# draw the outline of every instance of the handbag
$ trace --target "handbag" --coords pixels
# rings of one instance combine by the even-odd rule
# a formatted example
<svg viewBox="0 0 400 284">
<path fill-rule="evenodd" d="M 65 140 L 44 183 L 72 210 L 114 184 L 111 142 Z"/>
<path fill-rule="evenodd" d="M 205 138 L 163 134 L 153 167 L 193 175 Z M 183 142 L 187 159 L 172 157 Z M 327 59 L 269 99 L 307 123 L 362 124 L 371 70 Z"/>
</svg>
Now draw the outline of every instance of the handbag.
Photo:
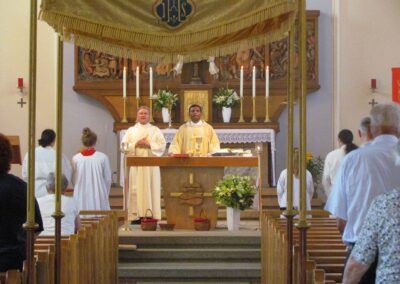
<svg viewBox="0 0 400 284">
<path fill-rule="evenodd" d="M 154 218 L 153 219 L 153 214 L 151 209 L 147 209 L 145 214 L 144 218 L 141 219 L 141 229 L 144 231 L 156 231 L 157 227 L 157 224 L 158 220 Z"/>
</svg>

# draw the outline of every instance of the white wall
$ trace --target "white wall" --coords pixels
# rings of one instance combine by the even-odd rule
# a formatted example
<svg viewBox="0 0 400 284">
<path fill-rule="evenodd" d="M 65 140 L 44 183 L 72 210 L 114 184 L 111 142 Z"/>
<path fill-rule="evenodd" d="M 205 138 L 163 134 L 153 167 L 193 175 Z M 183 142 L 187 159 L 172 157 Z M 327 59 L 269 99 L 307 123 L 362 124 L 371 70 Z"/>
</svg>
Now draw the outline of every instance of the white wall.
<svg viewBox="0 0 400 284">
<path fill-rule="evenodd" d="M 320 10 L 319 23 L 319 32 L 318 36 L 319 48 L 318 52 L 319 56 L 319 73 L 320 89 L 317 91 L 307 96 L 307 151 L 312 152 L 314 156 L 324 156 L 333 148 L 333 137 L 332 133 L 333 125 L 333 116 L 332 75 L 332 54 L 333 50 L 332 31 L 332 5 L 331 0 L 309 0 L 307 3 L 307 10 Z M 281 114 L 280 121 L 280 131 L 277 135 L 277 150 L 276 155 L 277 179 L 282 170 L 286 168 L 287 160 L 287 109 Z M 295 139 L 294 143 L 295 147 L 299 147 L 299 118 L 298 107 L 296 104 L 295 111 Z"/>
<path fill-rule="evenodd" d="M 337 66 L 337 102 L 338 107 L 336 111 L 337 122 L 336 131 L 346 127 L 356 132 L 360 118 L 367 115 L 371 107 L 368 103 L 374 97 L 379 103 L 391 101 L 391 68 L 400 66 L 399 48 L 400 44 L 400 34 L 398 30 L 400 23 L 399 13 L 400 9 L 400 0 L 384 0 L 380 1 L 368 0 L 353 0 L 351 1 L 338 1 L 335 11 L 338 15 L 339 35 L 337 36 L 335 57 Z M 377 79 L 377 92 L 373 96 L 369 88 L 371 78 Z"/>
<path fill-rule="evenodd" d="M 23 100 L 27 101 L 29 74 L 29 44 L 30 10 L 29 2 L 13 1 L 0 1 L 0 10 L 2 14 L 0 18 L 0 40 L 1 38 L 0 50 L 0 132 L 6 135 L 16 135 L 20 136 L 22 157 L 27 152 L 28 144 L 28 107 L 26 104 L 22 109 L 17 103 L 21 97 L 17 94 L 17 78 L 22 77 L 24 81 L 26 95 Z M 48 25 L 42 22 L 38 22 L 37 31 L 37 40 L 38 44 L 37 57 L 37 66 L 36 135 L 37 139 L 44 128 L 55 128 L 55 95 L 56 83 L 55 79 L 56 57 L 56 41 L 54 32 Z M 14 175 L 21 176 L 21 167 L 17 165 L 13 165 L 11 171 Z"/>
</svg>

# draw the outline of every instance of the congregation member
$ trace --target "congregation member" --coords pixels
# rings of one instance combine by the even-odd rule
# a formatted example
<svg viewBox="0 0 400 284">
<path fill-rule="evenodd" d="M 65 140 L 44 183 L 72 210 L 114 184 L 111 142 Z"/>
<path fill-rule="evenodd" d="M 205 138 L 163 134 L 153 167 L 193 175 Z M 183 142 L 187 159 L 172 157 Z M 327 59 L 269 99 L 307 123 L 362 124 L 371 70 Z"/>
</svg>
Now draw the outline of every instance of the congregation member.
<svg viewBox="0 0 400 284">
<path fill-rule="evenodd" d="M 64 174 L 62 175 L 61 186 L 62 191 L 61 198 L 61 210 L 65 216 L 61 220 L 61 235 L 70 235 L 76 233 L 80 227 L 80 223 L 79 212 L 75 203 L 72 197 L 68 197 L 64 195 L 68 185 L 68 181 Z M 42 197 L 37 200 L 39 205 L 42 216 L 43 222 L 44 230 L 41 235 L 55 235 L 55 220 L 52 215 L 55 211 L 55 202 L 56 198 L 55 193 L 55 173 L 50 173 L 46 180 L 46 187 L 48 194 Z"/>
<path fill-rule="evenodd" d="M 375 284 L 396 284 L 400 283 L 400 186 L 386 193 L 381 195 L 376 198 L 371 205 L 364 223 L 360 232 L 360 236 L 355 245 L 346 266 L 343 280 L 343 284 L 357 284 L 376 258 L 378 257 Z"/>
<path fill-rule="evenodd" d="M 84 147 L 82 151 L 74 156 L 72 160 L 73 172 L 73 178 L 74 192 L 73 196 L 79 211 L 84 210 L 110 210 L 109 196 L 112 180 L 112 175 L 108 157 L 103 153 L 96 150 L 97 135 L 89 128 L 84 128 L 82 134 L 81 140 Z"/>
<path fill-rule="evenodd" d="M 371 123 L 371 131 L 373 139 L 367 147 L 363 147 L 347 155 L 343 160 L 338 172 L 332 192 L 324 208 L 337 218 L 338 228 L 342 234 L 342 238 L 347 247 L 347 252 L 349 257 L 354 246 L 362 237 L 360 232 L 372 200 L 379 195 L 387 192 L 392 189 L 400 186 L 400 166 L 396 164 L 396 149 L 400 127 L 400 106 L 393 104 L 379 104 L 372 109 L 370 113 Z M 361 279 L 360 283 L 374 283 L 375 279 L 376 259 Z"/>
<path fill-rule="evenodd" d="M 202 119 L 202 107 L 197 104 L 192 104 L 189 108 L 189 112 L 190 120 L 181 126 L 175 136 L 169 148 L 169 154 L 197 154 L 205 156 L 211 153 L 217 152 L 220 148 L 220 143 L 215 131 L 212 126 L 203 120 Z"/>
<path fill-rule="evenodd" d="M 0 229 L 0 272 L 4 272 L 8 270 L 15 269 L 22 271 L 23 262 L 26 255 L 26 233 L 23 226 L 27 219 L 27 184 L 21 179 L 13 175 L 8 173 L 11 168 L 12 151 L 10 141 L 4 135 L 0 133 Z M 39 233 L 43 230 L 43 225 L 39 207 L 35 199 L 35 221 L 39 226 L 34 232 Z"/>
<path fill-rule="evenodd" d="M 371 121 L 370 117 L 364 117 L 361 121 L 359 126 L 358 133 L 361 143 L 360 147 L 363 147 L 368 145 L 373 138 L 372 139 L 372 135 L 370 127 Z"/>
<path fill-rule="evenodd" d="M 56 152 L 53 147 L 54 147 L 56 138 L 56 133 L 51 129 L 46 129 L 41 133 L 41 137 L 38 141 L 39 146 L 35 150 L 35 197 L 38 198 L 43 196 L 47 194 L 46 185 L 46 179 L 49 173 L 55 171 L 56 157 Z M 72 169 L 69 161 L 65 155 L 62 155 L 62 173 L 66 176 L 68 180 L 71 180 L 72 173 Z M 22 171 L 22 178 L 26 181 L 28 181 L 28 152 L 23 160 Z"/>
<path fill-rule="evenodd" d="M 338 134 L 338 140 L 339 148 L 332 151 L 328 153 L 325 159 L 322 179 L 322 183 L 327 197 L 328 198 L 330 194 L 334 183 L 335 177 L 341 161 L 345 155 L 358 148 L 358 146 L 353 143 L 353 133 L 347 129 L 342 129 Z"/>
<path fill-rule="evenodd" d="M 299 152 L 297 148 L 293 152 L 293 171 L 292 169 L 293 177 L 293 206 L 295 209 L 299 209 L 300 203 L 300 192 L 299 169 Z M 287 169 L 284 169 L 281 173 L 278 180 L 277 185 L 277 190 L 278 202 L 281 210 L 285 210 L 287 206 L 287 181 L 288 183 Z M 311 210 L 311 203 L 312 197 L 314 193 L 313 179 L 311 173 L 306 169 L 306 193 L 307 191 L 306 200 L 306 210 Z"/>
<path fill-rule="evenodd" d="M 154 218 L 161 219 L 161 179 L 159 167 L 130 167 L 129 172 L 129 186 L 128 209 L 128 220 L 137 222 L 139 217 L 144 217 L 147 209 L 151 209 Z M 149 107 L 143 106 L 137 110 L 137 123 L 128 129 L 121 142 L 121 147 L 131 155 L 141 157 L 159 157 L 164 154 L 166 147 L 166 141 L 160 129 L 149 123 L 150 119 L 150 112 Z"/>
</svg>

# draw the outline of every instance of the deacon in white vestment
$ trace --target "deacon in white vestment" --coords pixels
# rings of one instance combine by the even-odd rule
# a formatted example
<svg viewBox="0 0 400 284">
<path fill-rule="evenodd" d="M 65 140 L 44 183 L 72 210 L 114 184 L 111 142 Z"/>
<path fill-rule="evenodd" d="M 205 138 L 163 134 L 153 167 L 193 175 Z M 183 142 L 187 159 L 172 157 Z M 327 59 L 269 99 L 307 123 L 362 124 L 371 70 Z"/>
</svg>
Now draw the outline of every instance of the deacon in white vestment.
<svg viewBox="0 0 400 284">
<path fill-rule="evenodd" d="M 134 220 L 139 217 L 144 217 L 147 209 L 151 209 L 154 218 L 161 220 L 161 180 L 159 167 L 130 167 L 129 178 L 128 216 L 128 220 Z M 158 127 L 154 126 L 149 123 L 150 117 L 150 111 L 146 106 L 141 106 L 137 113 L 137 123 L 128 129 L 121 142 L 121 147 L 128 150 L 130 155 L 142 157 L 161 157 L 165 151 L 166 145 L 166 141 L 162 133 Z"/>
<path fill-rule="evenodd" d="M 180 127 L 171 144 L 169 148 L 169 154 L 198 154 L 205 156 L 216 151 L 220 150 L 220 143 L 217 135 L 213 127 L 201 119 L 202 114 L 202 110 L 201 106 L 193 104 L 189 108 L 189 114 L 191 121 L 186 122 L 185 124 Z"/>
<path fill-rule="evenodd" d="M 83 144 L 86 148 L 74 156 L 72 160 L 73 171 L 74 197 L 79 210 L 110 210 L 109 198 L 109 194 L 112 181 L 112 175 L 108 157 L 104 153 L 97 151 L 94 147 L 97 140 L 97 135 L 88 128 L 84 128 L 83 131 L 82 140 Z"/>
<path fill-rule="evenodd" d="M 56 152 L 53 148 L 54 144 L 55 144 L 56 134 L 52 129 L 46 129 L 42 132 L 41 137 L 38 141 L 39 145 L 35 150 L 35 197 L 38 198 L 47 195 L 46 184 L 46 179 L 49 173 L 55 172 L 56 156 Z M 64 154 L 62 157 L 62 172 L 66 177 L 71 182 L 72 170 L 71 165 L 69 161 Z M 22 177 L 27 183 L 28 179 L 28 152 L 24 158 L 22 168 Z"/>
</svg>

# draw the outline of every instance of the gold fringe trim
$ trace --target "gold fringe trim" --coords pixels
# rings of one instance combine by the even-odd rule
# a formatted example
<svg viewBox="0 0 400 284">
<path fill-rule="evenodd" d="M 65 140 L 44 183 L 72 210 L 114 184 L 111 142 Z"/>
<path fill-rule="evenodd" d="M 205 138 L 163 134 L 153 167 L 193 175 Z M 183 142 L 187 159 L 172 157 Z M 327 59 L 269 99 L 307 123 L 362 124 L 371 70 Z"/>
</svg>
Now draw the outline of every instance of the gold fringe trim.
<svg viewBox="0 0 400 284">
<path fill-rule="evenodd" d="M 280 27 L 266 34 L 260 35 L 242 40 L 208 48 L 199 50 L 183 52 L 165 52 L 154 50 L 134 48 L 103 41 L 99 39 L 92 38 L 82 34 L 74 34 L 64 33 L 65 37 L 65 40 L 74 42 L 77 45 L 85 48 L 92 49 L 112 55 L 130 59 L 158 63 L 174 63 L 178 62 L 178 55 L 183 55 L 183 61 L 186 62 L 205 60 L 211 55 L 217 57 L 232 54 L 240 50 L 254 48 L 262 46 L 274 41 L 279 40 L 287 36 L 285 33 L 292 25 L 293 21 L 287 21 L 279 26 Z"/>
<path fill-rule="evenodd" d="M 45 21 L 54 28 L 62 36 L 67 29 L 71 33 L 92 35 L 89 37 L 111 39 L 116 42 L 120 42 L 133 43 L 137 45 L 141 45 L 145 48 L 148 46 L 161 49 L 170 48 L 180 49 L 189 45 L 195 45 L 202 42 L 214 40 L 219 37 L 235 33 L 248 27 L 256 26 L 261 23 L 289 13 L 289 18 L 293 18 L 296 10 L 296 6 L 294 2 L 282 2 L 282 0 L 274 0 L 269 6 L 243 16 L 238 19 L 234 19 L 230 22 L 219 24 L 204 30 L 183 33 L 167 31 L 169 33 L 144 33 L 126 29 L 119 27 L 93 22 L 74 15 L 68 15 L 47 10 L 47 6 L 40 11 L 40 19 Z"/>
</svg>

